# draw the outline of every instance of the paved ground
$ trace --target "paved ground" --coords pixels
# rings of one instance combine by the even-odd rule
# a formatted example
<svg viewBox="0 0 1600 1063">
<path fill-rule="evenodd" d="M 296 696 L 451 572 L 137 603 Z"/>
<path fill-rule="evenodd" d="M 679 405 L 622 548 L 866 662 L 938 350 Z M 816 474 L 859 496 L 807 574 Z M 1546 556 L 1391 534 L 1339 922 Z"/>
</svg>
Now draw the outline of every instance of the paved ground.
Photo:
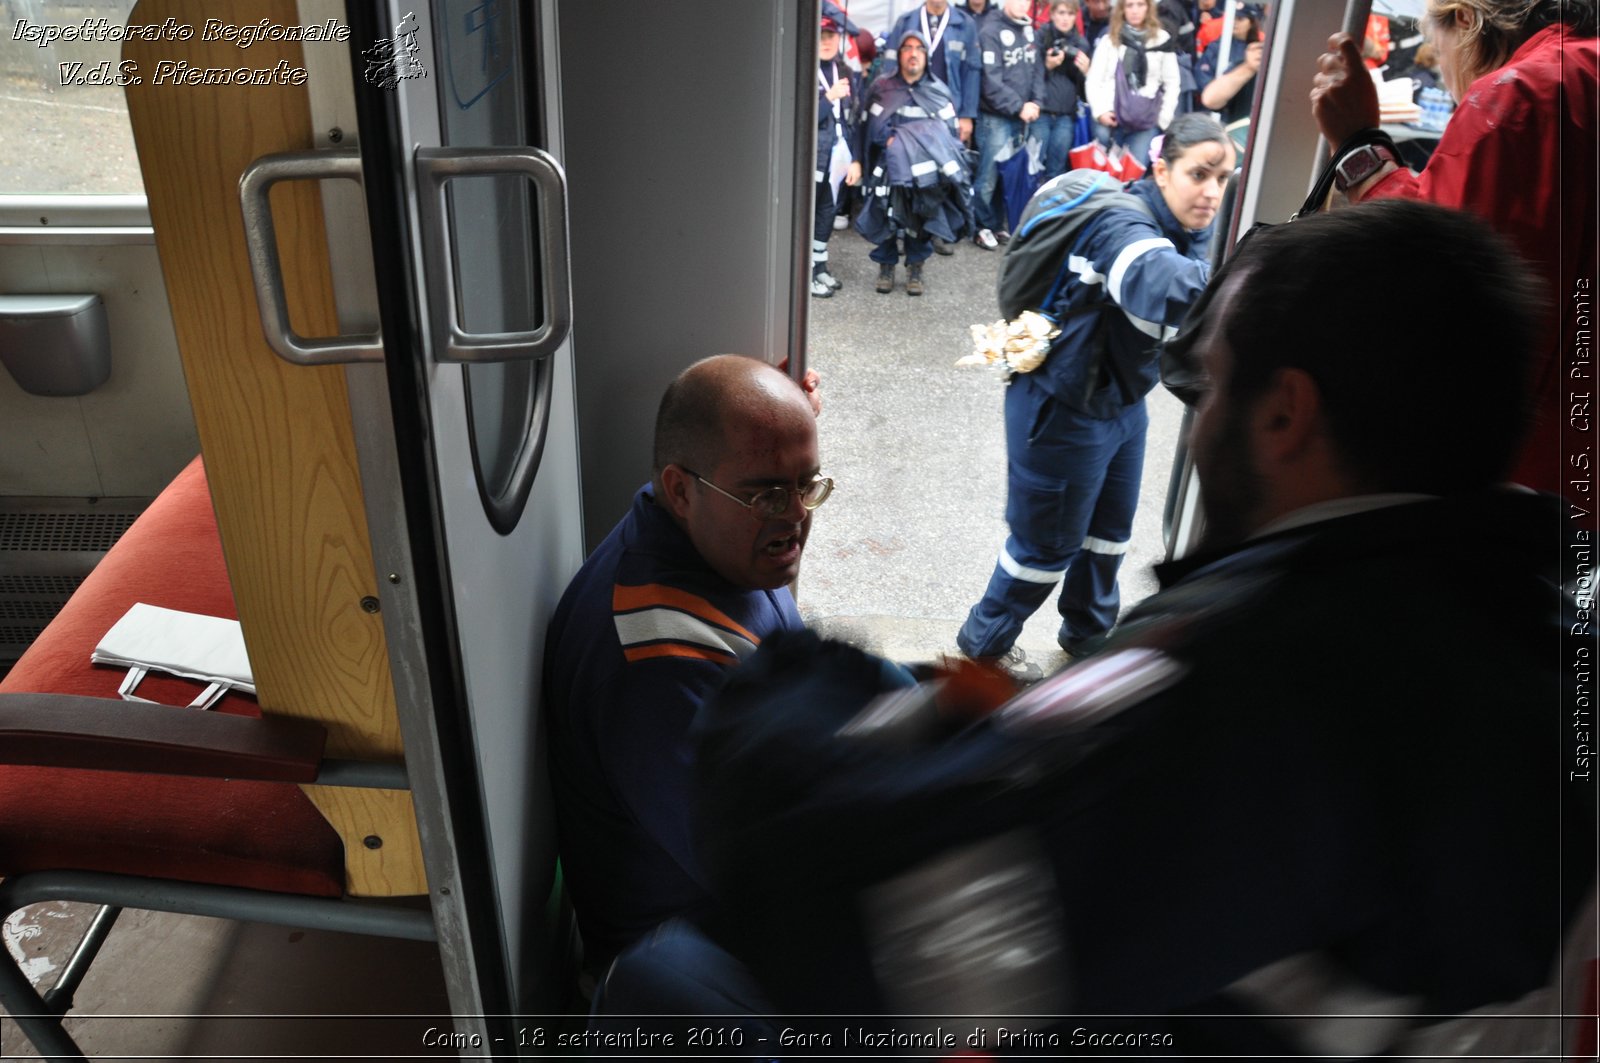
<svg viewBox="0 0 1600 1063">
<path fill-rule="evenodd" d="M 800 608 L 808 621 L 828 632 L 902 659 L 926 659 L 954 649 L 954 636 L 968 609 L 982 593 L 1004 537 L 1005 460 L 1002 420 L 1003 377 L 995 370 L 954 366 L 970 348 L 968 325 L 998 319 L 994 285 L 1000 256 L 964 242 L 952 257 L 933 257 L 926 268 L 927 295 L 910 299 L 903 292 L 904 267 L 895 292 L 882 296 L 871 289 L 877 267 L 866 257 L 871 246 L 849 230 L 835 233 L 830 245 L 831 269 L 845 287 L 828 300 L 813 300 L 809 364 L 821 373 L 825 407 L 820 424 L 823 466 L 839 486 L 815 519 L 799 590 Z M 1150 398 L 1151 423 L 1143 488 L 1132 549 L 1123 566 L 1123 607 L 1155 591 L 1150 565 L 1164 557 L 1160 519 L 1182 414 L 1179 404 L 1159 388 Z M 1066 661 L 1054 642 L 1059 619 L 1053 599 L 1027 625 L 1020 643 L 1031 657 L 1050 667 Z"/>
</svg>

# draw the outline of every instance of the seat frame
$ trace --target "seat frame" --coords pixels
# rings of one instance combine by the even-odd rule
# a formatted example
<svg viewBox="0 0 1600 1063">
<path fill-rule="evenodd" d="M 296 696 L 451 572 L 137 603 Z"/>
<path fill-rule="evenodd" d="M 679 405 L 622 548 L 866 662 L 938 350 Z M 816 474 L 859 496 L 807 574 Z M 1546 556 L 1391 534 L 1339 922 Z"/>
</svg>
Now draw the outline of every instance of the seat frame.
<svg viewBox="0 0 1600 1063">
<path fill-rule="evenodd" d="M 324 728 L 312 721 L 225 715 L 76 695 L 0 693 L 0 764 L 61 767 L 397 790 L 410 789 L 403 764 L 323 759 Z M 78 989 L 123 909 L 205 916 L 418 941 L 437 941 L 432 911 L 389 901 L 309 896 L 240 887 L 95 871 L 46 869 L 20 872 L 0 881 L 0 922 L 27 906 L 42 902 L 78 902 L 103 906 L 52 988 L 41 994 L 7 950 L 0 965 L 0 1004 L 31 1043 L 50 1060 L 83 1060 L 87 1058 L 63 1025 Z"/>
</svg>

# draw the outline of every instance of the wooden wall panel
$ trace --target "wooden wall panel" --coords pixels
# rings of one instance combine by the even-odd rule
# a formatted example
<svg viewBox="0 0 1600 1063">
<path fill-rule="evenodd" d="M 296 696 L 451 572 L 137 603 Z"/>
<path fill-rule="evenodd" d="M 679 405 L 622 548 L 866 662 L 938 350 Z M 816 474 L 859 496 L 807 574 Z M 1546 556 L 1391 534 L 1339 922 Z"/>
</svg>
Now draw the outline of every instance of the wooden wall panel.
<svg viewBox="0 0 1600 1063">
<path fill-rule="evenodd" d="M 294 367 L 277 358 L 263 339 L 248 262 L 238 191 L 240 174 L 258 156 L 313 147 L 307 90 L 297 85 L 190 85 L 154 82 L 159 62 L 168 60 L 202 68 L 305 68 L 299 43 L 261 40 L 244 50 L 227 41 L 202 41 L 204 22 L 299 24 L 293 0 L 253 0 L 220 6 L 193 0 L 141 0 L 130 23 L 158 24 L 169 18 L 196 31 L 189 41 L 128 42 L 123 57 L 135 61 L 143 83 L 127 87 L 127 98 L 179 345 L 239 613 L 263 710 L 321 720 L 330 728 L 330 756 L 396 761 L 403 756 L 382 619 L 361 605 L 377 595 L 343 369 Z M 307 792 L 344 838 L 351 893 L 381 896 L 427 892 L 409 794 L 308 786 Z M 292 318 L 303 335 L 332 335 L 337 329 L 320 199 L 314 182 L 293 182 L 274 189 L 273 203 Z M 375 850 L 362 843 L 369 836 L 383 839 Z"/>
</svg>

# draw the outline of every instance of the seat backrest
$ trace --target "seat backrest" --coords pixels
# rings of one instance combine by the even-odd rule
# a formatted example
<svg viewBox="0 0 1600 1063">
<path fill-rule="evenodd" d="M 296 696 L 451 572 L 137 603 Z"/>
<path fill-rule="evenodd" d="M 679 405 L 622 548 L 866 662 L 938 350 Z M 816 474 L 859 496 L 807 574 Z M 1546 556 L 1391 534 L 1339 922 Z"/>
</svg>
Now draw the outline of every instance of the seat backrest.
<svg viewBox="0 0 1600 1063">
<path fill-rule="evenodd" d="M 358 468 L 344 369 L 294 367 L 276 357 L 263 338 L 244 235 L 239 189 L 240 175 L 258 156 L 315 147 L 307 88 L 291 76 L 263 84 L 174 84 L 172 71 L 305 70 L 301 43 L 262 38 L 246 48 L 196 32 L 188 39 L 129 40 L 123 57 L 136 63 L 143 79 L 126 92 L 158 250 L 232 586 L 263 712 L 315 719 L 328 728 L 330 757 L 399 762 L 403 750 Z M 309 786 L 305 790 L 344 841 L 349 892 L 358 895 L 407 895 L 427 892 L 411 797 L 404 792 Z M 294 182 L 275 189 L 273 203 L 291 322 L 302 336 L 330 335 L 338 332 L 319 190 L 310 182 Z M 201 27 L 218 12 L 202 0 L 141 0 L 129 23 Z M 227 9 L 230 22 L 299 25 L 294 0 L 253 0 Z"/>
</svg>

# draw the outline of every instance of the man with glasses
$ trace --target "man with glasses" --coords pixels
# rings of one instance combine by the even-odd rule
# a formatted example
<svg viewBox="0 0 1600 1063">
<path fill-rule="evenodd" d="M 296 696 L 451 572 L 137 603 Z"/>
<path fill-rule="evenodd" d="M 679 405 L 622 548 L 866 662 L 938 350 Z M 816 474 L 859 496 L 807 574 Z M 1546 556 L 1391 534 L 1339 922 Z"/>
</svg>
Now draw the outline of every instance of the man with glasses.
<svg viewBox="0 0 1600 1063">
<path fill-rule="evenodd" d="M 695 911 L 708 897 L 693 845 L 688 727 L 701 703 L 731 669 L 773 631 L 803 626 L 787 585 L 796 579 L 813 512 L 828 497 L 833 481 L 820 476 L 815 415 L 805 392 L 782 372 L 750 357 L 723 354 L 695 363 L 667 389 L 657 413 L 652 481 L 638 491 L 627 514 L 594 552 L 568 587 L 551 624 L 545 662 L 552 775 L 564 872 L 575 903 L 591 969 L 598 969 L 623 947 L 668 918 Z"/>
<path fill-rule="evenodd" d="M 948 87 L 928 71 L 929 44 L 922 29 L 914 26 L 903 33 L 896 47 L 897 68 L 873 81 L 862 100 L 866 118 L 858 134 L 862 139 L 856 156 L 867 160 L 866 203 L 856 220 L 857 231 L 875 246 L 868 256 L 880 266 L 873 290 L 882 295 L 893 291 L 902 242 L 907 269 L 905 290 L 908 297 L 924 294 L 922 266 L 933 253 L 934 238 L 952 243 L 971 228 L 970 178 L 958 132 L 957 102 Z"/>
</svg>

